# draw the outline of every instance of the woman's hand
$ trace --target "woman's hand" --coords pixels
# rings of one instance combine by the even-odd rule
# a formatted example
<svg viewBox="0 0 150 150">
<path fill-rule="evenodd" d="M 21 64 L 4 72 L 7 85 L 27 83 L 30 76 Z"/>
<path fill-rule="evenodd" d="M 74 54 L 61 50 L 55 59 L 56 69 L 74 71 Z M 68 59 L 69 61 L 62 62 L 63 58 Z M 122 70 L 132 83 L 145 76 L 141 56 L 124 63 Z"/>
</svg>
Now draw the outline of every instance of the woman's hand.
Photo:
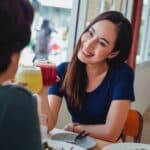
<svg viewBox="0 0 150 150">
<path fill-rule="evenodd" d="M 60 80 L 60 78 L 57 74 L 56 78 L 56 82 L 59 82 Z"/>
<path fill-rule="evenodd" d="M 80 124 L 78 123 L 70 123 L 66 125 L 65 124 L 64 130 L 65 130 L 69 131 L 74 132 L 75 125 L 76 126 Z"/>
<path fill-rule="evenodd" d="M 44 96 L 44 95 L 48 96 L 48 90 L 50 86 L 51 86 L 53 85 L 45 86 L 43 84 L 43 88 L 37 93 L 39 96 Z M 58 76 L 56 76 L 56 82 L 59 82 L 60 81 L 60 77 Z"/>
</svg>

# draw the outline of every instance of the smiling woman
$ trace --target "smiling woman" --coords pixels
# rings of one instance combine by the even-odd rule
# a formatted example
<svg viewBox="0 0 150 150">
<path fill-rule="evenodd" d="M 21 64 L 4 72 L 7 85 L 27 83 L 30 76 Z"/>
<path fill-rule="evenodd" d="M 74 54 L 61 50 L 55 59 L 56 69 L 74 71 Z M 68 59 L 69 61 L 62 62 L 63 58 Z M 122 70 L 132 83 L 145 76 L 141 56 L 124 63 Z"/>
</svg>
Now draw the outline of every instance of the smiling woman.
<svg viewBox="0 0 150 150">
<path fill-rule="evenodd" d="M 117 55 L 119 51 L 116 51 L 118 50 L 112 52 L 112 50 L 115 44 L 117 34 L 116 33 L 116 26 L 112 23 L 109 21 L 106 20 L 99 22 L 95 24 L 86 32 L 85 32 L 81 38 L 81 49 L 78 54 L 78 58 L 81 59 L 79 60 L 85 63 L 97 63 L 98 61 L 100 62 L 106 59 L 107 58 L 112 58 L 116 56 L 114 55 Z M 109 32 L 104 32 L 104 31 L 108 31 Z M 100 27 L 102 28 L 99 28 Z"/>
<path fill-rule="evenodd" d="M 131 103 L 134 99 L 134 88 L 133 90 L 134 75 L 133 70 L 123 61 L 126 61 L 129 55 L 132 42 L 132 28 L 130 23 L 120 12 L 114 11 L 109 11 L 101 14 L 96 17 L 83 32 L 75 48 L 71 61 L 60 64 L 57 68 L 57 71 L 60 78 L 59 82 L 54 84 L 49 88 L 48 95 L 48 100 L 44 92 L 39 93 L 40 101 L 39 105 L 41 109 L 41 113 L 45 113 L 48 114 L 49 129 L 51 129 L 55 126 L 58 115 L 62 101 L 62 97 L 64 96 L 67 103 L 68 109 L 72 117 L 72 123 L 68 124 L 65 129 L 71 131 L 76 132 L 80 132 L 84 130 L 88 133 L 95 138 L 110 141 L 116 141 L 119 137 L 123 128 Z"/>
</svg>

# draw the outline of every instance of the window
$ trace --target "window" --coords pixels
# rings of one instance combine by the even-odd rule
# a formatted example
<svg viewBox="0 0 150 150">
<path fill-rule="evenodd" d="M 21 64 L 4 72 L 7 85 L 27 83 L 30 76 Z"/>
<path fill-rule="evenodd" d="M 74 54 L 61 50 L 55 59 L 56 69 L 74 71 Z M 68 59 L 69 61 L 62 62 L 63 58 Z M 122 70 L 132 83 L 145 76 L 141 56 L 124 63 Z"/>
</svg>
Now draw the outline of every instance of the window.
<svg viewBox="0 0 150 150">
<path fill-rule="evenodd" d="M 139 38 L 138 48 L 137 52 L 136 63 L 139 64 L 150 60 L 150 27 L 149 29 L 150 25 L 150 1 L 148 0 L 143 0 L 142 18 L 141 19 L 140 33 Z"/>
<path fill-rule="evenodd" d="M 33 5 L 35 9 L 35 16 L 34 21 L 32 27 L 32 36 L 30 44 L 23 51 L 21 56 L 20 63 L 28 65 L 28 64 L 32 64 L 36 53 L 37 43 L 37 36 L 40 30 L 42 24 L 44 20 L 48 20 L 48 23 L 52 33 L 49 34 L 48 47 L 48 60 L 58 64 L 69 59 L 72 54 L 73 48 L 75 43 L 80 35 L 84 29 L 88 24 L 97 14 L 107 10 L 114 10 L 121 11 L 130 21 L 131 19 L 133 4 L 134 0 L 125 0 L 127 1 L 121 0 L 84 0 L 86 1 L 80 0 L 30 0 Z M 136 60 L 137 63 L 141 63 L 150 60 L 150 30 L 149 26 L 150 26 L 150 0 L 143 0 L 143 8 L 141 22 L 139 39 Z M 28 61 L 26 61 L 28 57 Z"/>
<path fill-rule="evenodd" d="M 76 24 L 71 23 L 72 19 L 72 15 L 74 20 L 75 20 L 76 16 L 71 14 L 76 14 L 75 12 L 78 8 L 78 0 L 72 1 L 74 0 L 30 0 L 33 6 L 35 11 L 34 20 L 32 26 L 32 33 L 31 40 L 29 44 L 23 51 L 21 55 L 20 64 L 28 65 L 32 65 L 35 60 L 38 59 L 47 59 L 51 62 L 55 63 L 56 65 L 62 62 L 67 60 L 68 50 L 68 46 L 71 45 L 74 39 L 75 28 Z M 72 38 L 70 41 L 69 39 L 70 33 Z M 70 29 L 71 26 L 71 31 Z"/>
<path fill-rule="evenodd" d="M 143 0 L 143 5 L 141 21 L 139 38 L 138 43 L 137 50 L 136 48 L 137 54 L 136 51 L 134 55 L 136 55 L 133 61 L 135 62 L 135 60 L 137 64 L 145 62 L 150 60 L 150 22 L 150 0 Z M 127 1 L 119 0 L 95 0 L 93 1 L 89 0 L 88 14 L 87 19 L 87 23 L 95 16 L 99 13 L 97 12 L 101 12 L 109 10 L 115 10 L 120 11 L 131 21 L 133 13 L 133 6 L 135 1 L 133 0 L 125 0 Z"/>
<path fill-rule="evenodd" d="M 108 10 L 115 10 L 120 11 L 126 15 L 130 20 L 131 16 L 131 12 L 132 2 L 131 0 L 125 0 L 127 1 L 121 0 L 89 0 L 85 2 L 82 2 L 81 5 L 83 9 L 84 7 L 84 11 L 82 8 L 82 12 L 81 10 L 79 17 L 80 15 L 84 16 L 81 21 L 79 26 L 77 27 L 82 29 L 79 30 L 81 31 L 77 33 L 80 34 L 83 30 L 93 18 L 97 16 L 98 14 Z M 79 35 L 78 36 L 79 38 Z"/>
</svg>

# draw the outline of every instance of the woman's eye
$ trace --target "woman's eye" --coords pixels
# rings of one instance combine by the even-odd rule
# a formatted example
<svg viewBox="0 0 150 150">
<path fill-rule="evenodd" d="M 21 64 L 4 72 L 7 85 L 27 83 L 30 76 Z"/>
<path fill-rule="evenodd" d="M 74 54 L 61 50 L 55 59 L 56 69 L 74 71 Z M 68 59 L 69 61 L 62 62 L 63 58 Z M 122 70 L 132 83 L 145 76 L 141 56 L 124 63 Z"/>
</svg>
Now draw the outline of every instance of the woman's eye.
<svg viewBox="0 0 150 150">
<path fill-rule="evenodd" d="M 89 29 L 88 34 L 88 35 L 92 37 L 93 35 L 93 34 Z"/>
<path fill-rule="evenodd" d="M 106 44 L 103 42 L 99 41 L 99 44 L 104 47 L 106 47 Z"/>
</svg>

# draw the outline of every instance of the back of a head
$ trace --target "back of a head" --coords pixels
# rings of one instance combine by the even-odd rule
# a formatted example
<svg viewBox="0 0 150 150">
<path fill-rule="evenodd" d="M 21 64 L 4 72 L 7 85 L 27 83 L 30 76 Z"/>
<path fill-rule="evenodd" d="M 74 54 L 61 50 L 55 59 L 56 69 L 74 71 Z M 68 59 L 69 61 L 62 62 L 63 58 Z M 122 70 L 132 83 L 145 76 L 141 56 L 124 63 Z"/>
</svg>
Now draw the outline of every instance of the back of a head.
<svg viewBox="0 0 150 150">
<path fill-rule="evenodd" d="M 1 19 L 0 28 L 0 61 L 1 59 L 0 66 L 0 73 L 6 70 L 9 64 L 10 64 L 10 60 L 11 56 L 14 52 L 18 52 L 18 53 L 28 44 L 30 40 L 31 32 L 30 28 L 33 20 L 33 8 L 29 2 L 28 0 L 1 0 L 0 5 L 0 21 Z"/>
</svg>

